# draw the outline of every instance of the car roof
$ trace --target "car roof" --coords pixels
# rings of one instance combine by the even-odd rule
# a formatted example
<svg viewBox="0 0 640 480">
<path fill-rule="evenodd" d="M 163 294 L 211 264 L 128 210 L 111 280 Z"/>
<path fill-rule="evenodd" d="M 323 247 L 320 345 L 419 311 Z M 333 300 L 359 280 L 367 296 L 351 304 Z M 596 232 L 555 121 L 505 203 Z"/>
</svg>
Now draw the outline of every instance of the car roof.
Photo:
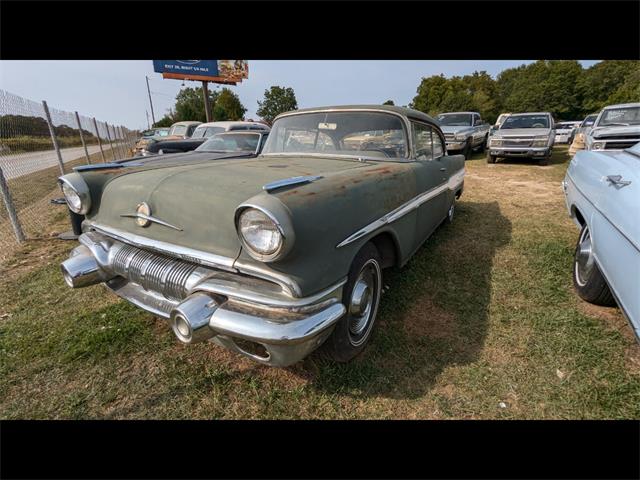
<svg viewBox="0 0 640 480">
<path fill-rule="evenodd" d="M 522 112 L 520 113 L 513 113 L 509 115 L 513 116 L 532 115 L 550 115 L 551 117 L 551 113 L 549 112 Z"/>
<path fill-rule="evenodd" d="M 251 125 L 264 127 L 266 130 L 270 128 L 266 125 L 260 122 L 238 121 L 218 121 L 214 122 L 201 123 L 200 127 L 204 127 L 217 126 L 226 128 L 231 126 L 242 125 Z"/>
<path fill-rule="evenodd" d="M 624 103 L 626 104 L 621 104 L 609 105 L 603 108 L 603 110 L 609 109 L 622 108 L 636 107 L 640 107 L 640 103 Z"/>
<path fill-rule="evenodd" d="M 176 125 L 185 125 L 189 126 L 195 124 L 200 124 L 203 122 L 195 121 L 181 121 L 177 122 L 176 121 L 173 125 L 172 123 L 172 127 Z"/>
<path fill-rule="evenodd" d="M 353 110 L 386 111 L 411 118 L 428 122 L 433 124 L 438 125 L 438 122 L 430 116 L 420 111 L 404 107 L 392 105 L 365 105 L 350 105 L 328 106 L 301 109 L 282 113 L 275 118 L 297 113 L 314 112 L 319 112 L 333 110 L 346 110 L 344 111 Z"/>
<path fill-rule="evenodd" d="M 460 114 L 478 114 L 479 116 L 479 112 L 471 111 L 461 111 L 459 112 L 443 112 L 438 115 Z"/>
</svg>

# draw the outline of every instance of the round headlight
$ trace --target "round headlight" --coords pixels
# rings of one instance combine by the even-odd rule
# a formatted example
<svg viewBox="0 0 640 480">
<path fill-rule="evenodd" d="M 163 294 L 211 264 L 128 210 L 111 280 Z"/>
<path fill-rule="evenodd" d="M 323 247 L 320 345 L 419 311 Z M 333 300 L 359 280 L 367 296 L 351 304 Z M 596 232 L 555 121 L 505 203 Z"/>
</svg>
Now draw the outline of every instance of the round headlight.
<svg viewBox="0 0 640 480">
<path fill-rule="evenodd" d="M 83 215 L 89 211 L 91 206 L 91 199 L 88 187 L 81 178 L 66 178 L 79 174 L 73 173 L 59 179 L 59 182 L 66 201 L 69 208 L 72 212 Z"/>
<path fill-rule="evenodd" d="M 82 210 L 82 202 L 79 194 L 69 185 L 63 182 L 62 186 L 62 190 L 65 197 L 67 203 L 69 207 L 73 212 L 78 213 Z"/>
<path fill-rule="evenodd" d="M 282 246 L 284 238 L 278 224 L 264 212 L 254 208 L 248 208 L 241 213 L 238 219 L 238 231 L 244 243 L 255 253 L 259 255 L 268 257 L 276 255 Z"/>
</svg>

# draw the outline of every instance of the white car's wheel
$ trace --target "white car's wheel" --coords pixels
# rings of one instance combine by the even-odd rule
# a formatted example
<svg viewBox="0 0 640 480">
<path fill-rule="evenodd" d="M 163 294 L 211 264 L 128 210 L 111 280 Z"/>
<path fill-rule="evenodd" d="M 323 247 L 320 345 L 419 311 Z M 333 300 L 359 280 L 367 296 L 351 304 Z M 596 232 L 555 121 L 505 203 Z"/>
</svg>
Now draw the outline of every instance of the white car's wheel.
<svg viewBox="0 0 640 480">
<path fill-rule="evenodd" d="M 615 301 L 605 280 L 596 263 L 593 253 L 593 246 L 589 229 L 585 223 L 580 233 L 575 252 L 573 270 L 573 280 L 574 286 L 579 296 L 584 300 L 594 304 L 606 306 L 615 306 Z"/>
</svg>

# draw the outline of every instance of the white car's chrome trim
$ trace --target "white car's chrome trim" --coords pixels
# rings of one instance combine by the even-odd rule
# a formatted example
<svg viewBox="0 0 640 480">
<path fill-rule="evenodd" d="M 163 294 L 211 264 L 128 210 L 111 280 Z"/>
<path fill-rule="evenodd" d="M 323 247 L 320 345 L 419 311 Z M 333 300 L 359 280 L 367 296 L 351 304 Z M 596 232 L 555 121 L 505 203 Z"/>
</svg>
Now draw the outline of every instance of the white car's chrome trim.
<svg viewBox="0 0 640 480">
<path fill-rule="evenodd" d="M 385 225 L 393 222 L 397 220 L 443 192 L 447 190 L 455 190 L 462 184 L 465 173 L 464 167 L 451 176 L 448 181 L 417 196 L 378 219 L 372 222 L 354 233 L 338 244 L 335 248 L 340 248 L 353 242 Z"/>
</svg>

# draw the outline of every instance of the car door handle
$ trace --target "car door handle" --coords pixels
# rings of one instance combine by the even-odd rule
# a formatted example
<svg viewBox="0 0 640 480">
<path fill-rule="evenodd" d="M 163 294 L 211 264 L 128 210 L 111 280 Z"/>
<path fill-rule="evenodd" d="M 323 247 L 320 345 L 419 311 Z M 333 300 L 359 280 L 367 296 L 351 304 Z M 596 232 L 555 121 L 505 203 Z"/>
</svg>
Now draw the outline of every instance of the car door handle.
<svg viewBox="0 0 640 480">
<path fill-rule="evenodd" d="M 623 180 L 621 175 L 610 175 L 606 177 L 606 180 L 612 184 L 618 186 L 626 186 L 631 184 L 631 181 L 627 181 Z"/>
<path fill-rule="evenodd" d="M 446 170 L 447 169 L 443 167 L 439 169 L 441 170 L 439 171 L 445 172 Z"/>
</svg>

